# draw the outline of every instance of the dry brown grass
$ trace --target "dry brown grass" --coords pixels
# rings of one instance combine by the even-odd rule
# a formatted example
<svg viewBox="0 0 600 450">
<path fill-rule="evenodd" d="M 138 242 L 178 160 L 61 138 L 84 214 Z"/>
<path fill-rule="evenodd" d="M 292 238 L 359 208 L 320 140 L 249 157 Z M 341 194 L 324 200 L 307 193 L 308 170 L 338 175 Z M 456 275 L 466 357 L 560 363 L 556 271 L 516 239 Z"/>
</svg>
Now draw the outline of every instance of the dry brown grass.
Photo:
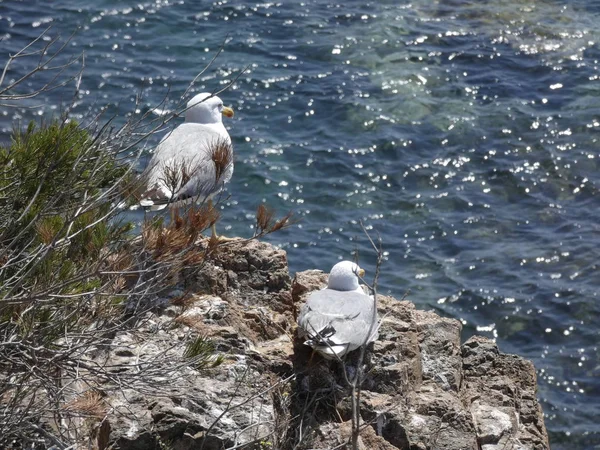
<svg viewBox="0 0 600 450">
<path fill-rule="evenodd" d="M 288 227 L 294 223 L 292 219 L 293 215 L 291 211 L 281 218 L 277 220 L 274 219 L 275 215 L 274 211 L 266 205 L 260 204 L 257 209 L 256 216 L 256 234 L 262 234 L 271 233 Z"/>
<path fill-rule="evenodd" d="M 188 290 L 180 295 L 170 299 L 170 303 L 174 306 L 179 306 L 184 311 L 196 301 L 196 299 Z"/>
<path fill-rule="evenodd" d="M 220 139 L 211 146 L 211 158 L 215 166 L 215 183 L 219 183 L 222 176 L 229 168 L 233 163 L 233 146 L 226 140 Z"/>
<path fill-rule="evenodd" d="M 96 418 L 101 420 L 105 417 L 108 411 L 109 407 L 104 401 L 102 397 L 98 392 L 90 390 L 91 391 L 87 391 L 77 398 L 68 403 L 63 407 L 63 411 L 73 416 L 90 417 Z"/>
<path fill-rule="evenodd" d="M 210 204 L 206 204 L 199 207 L 192 206 L 180 214 L 178 210 L 173 210 L 173 219 L 168 226 L 163 226 L 160 222 L 148 221 L 143 226 L 142 234 L 145 247 L 152 252 L 153 258 L 159 261 L 165 261 L 177 257 L 187 264 L 192 264 L 200 262 L 215 248 L 218 242 L 210 240 L 205 248 L 201 248 L 195 245 L 204 232 L 219 220 L 219 212 Z"/>
<path fill-rule="evenodd" d="M 54 239 L 56 235 L 56 231 L 54 226 L 47 222 L 41 221 L 36 224 L 36 228 L 37 234 L 42 243 L 46 245 L 50 245 Z"/>
</svg>

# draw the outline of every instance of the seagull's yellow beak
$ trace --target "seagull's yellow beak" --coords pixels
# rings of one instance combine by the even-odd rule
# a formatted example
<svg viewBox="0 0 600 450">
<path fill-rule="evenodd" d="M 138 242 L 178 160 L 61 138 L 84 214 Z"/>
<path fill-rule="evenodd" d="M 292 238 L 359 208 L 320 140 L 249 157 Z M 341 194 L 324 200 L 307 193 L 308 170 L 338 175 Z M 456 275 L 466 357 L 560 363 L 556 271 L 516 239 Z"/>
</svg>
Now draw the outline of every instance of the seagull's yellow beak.
<svg viewBox="0 0 600 450">
<path fill-rule="evenodd" d="M 232 108 L 224 106 L 222 110 L 222 114 L 227 117 L 230 118 L 234 117 L 234 112 Z"/>
<path fill-rule="evenodd" d="M 359 277 L 362 277 L 360 278 L 364 277 L 365 274 L 365 270 L 363 269 L 359 269 L 358 272 Z"/>
</svg>

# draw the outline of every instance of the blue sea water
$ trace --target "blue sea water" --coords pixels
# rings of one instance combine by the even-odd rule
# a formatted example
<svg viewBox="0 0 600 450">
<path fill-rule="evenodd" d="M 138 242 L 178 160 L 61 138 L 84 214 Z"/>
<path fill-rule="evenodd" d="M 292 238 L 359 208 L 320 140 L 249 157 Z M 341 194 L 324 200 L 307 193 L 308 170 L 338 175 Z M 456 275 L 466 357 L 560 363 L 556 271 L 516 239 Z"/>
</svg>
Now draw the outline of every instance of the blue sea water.
<svg viewBox="0 0 600 450">
<path fill-rule="evenodd" d="M 591 1 L 525 0 L 356 1 L 252 2 L 214 1 L 29 0 L 0 2 L 0 46 L 3 61 L 50 26 L 47 36 L 65 38 L 80 27 L 63 52 L 73 57 L 85 52 L 85 69 L 73 117 L 84 118 L 106 106 L 122 118 L 157 105 L 168 93 L 169 108 L 225 42 L 224 51 L 200 78 L 191 91 L 216 90 L 234 82 L 221 96 L 237 113 L 227 124 L 236 149 L 235 170 L 219 226 L 225 234 L 250 236 L 256 206 L 264 201 L 280 212 L 294 211 L 299 223 L 267 239 L 287 250 L 291 271 L 313 268 L 329 269 L 339 258 L 350 258 L 358 250 L 361 265 L 373 275 L 375 258 L 360 227 L 361 220 L 374 237 L 380 235 L 386 255 L 379 291 L 401 297 L 407 290 L 418 307 L 462 320 L 465 338 L 476 333 L 495 338 L 501 349 L 533 360 L 538 371 L 540 396 L 553 449 L 600 449 L 600 352 L 599 348 L 600 170 L 600 3 Z M 59 113 L 71 99 L 61 89 L 21 103 L 28 108 L 0 108 L 1 140 L 6 141 L 12 124 Z M 7 72 L 5 83 L 24 75 L 28 64 L 16 64 Z M 25 83 L 26 90 L 35 88 L 35 79 Z"/>
</svg>

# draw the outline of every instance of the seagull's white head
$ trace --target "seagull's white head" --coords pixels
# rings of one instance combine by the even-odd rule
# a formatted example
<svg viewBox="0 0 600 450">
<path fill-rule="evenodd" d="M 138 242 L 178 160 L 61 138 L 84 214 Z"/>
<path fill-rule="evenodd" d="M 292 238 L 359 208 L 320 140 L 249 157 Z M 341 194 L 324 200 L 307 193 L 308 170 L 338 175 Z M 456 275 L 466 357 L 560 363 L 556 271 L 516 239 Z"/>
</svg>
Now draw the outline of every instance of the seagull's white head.
<svg viewBox="0 0 600 450">
<path fill-rule="evenodd" d="M 330 273 L 328 281 L 328 288 L 331 289 L 341 291 L 353 291 L 359 289 L 359 281 L 358 276 L 364 276 L 365 271 L 356 264 L 350 261 L 342 261 L 334 265 Z"/>
<path fill-rule="evenodd" d="M 214 96 L 210 93 L 204 93 L 196 94 L 188 103 L 185 115 L 185 121 L 189 123 L 212 124 L 222 124 L 222 116 L 233 117 L 234 113 L 232 109 L 223 105 L 223 101 L 218 96 Z"/>
</svg>

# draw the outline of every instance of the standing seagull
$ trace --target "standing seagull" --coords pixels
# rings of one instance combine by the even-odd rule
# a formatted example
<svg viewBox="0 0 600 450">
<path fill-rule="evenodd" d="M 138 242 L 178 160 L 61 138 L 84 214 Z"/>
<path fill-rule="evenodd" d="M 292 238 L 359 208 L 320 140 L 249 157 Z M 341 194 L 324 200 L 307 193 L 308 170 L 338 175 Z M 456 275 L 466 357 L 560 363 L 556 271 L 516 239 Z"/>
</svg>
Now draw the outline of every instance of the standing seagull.
<svg viewBox="0 0 600 450">
<path fill-rule="evenodd" d="M 349 261 L 343 261 L 336 264 L 332 269 L 329 276 L 327 288 L 312 293 L 298 315 L 299 336 L 308 338 L 304 343 L 312 348 L 328 359 L 337 359 L 367 343 L 373 342 L 378 336 L 378 319 L 374 311 L 374 301 L 370 296 L 365 294 L 359 284 L 358 276 L 364 276 L 364 271 L 359 266 Z"/>
<path fill-rule="evenodd" d="M 143 195 L 139 205 L 152 210 L 161 210 L 168 206 L 174 208 L 192 202 L 202 203 L 206 201 L 212 206 L 211 198 L 222 191 L 224 184 L 231 179 L 233 171 L 233 150 L 230 137 L 222 122 L 222 115 L 233 117 L 234 113 L 232 109 L 224 106 L 220 98 L 209 93 L 199 93 L 188 102 L 185 114 L 185 123 L 177 127 L 160 141 L 143 175 L 147 183 L 147 190 Z M 214 224 L 211 232 L 216 236 Z"/>
</svg>

